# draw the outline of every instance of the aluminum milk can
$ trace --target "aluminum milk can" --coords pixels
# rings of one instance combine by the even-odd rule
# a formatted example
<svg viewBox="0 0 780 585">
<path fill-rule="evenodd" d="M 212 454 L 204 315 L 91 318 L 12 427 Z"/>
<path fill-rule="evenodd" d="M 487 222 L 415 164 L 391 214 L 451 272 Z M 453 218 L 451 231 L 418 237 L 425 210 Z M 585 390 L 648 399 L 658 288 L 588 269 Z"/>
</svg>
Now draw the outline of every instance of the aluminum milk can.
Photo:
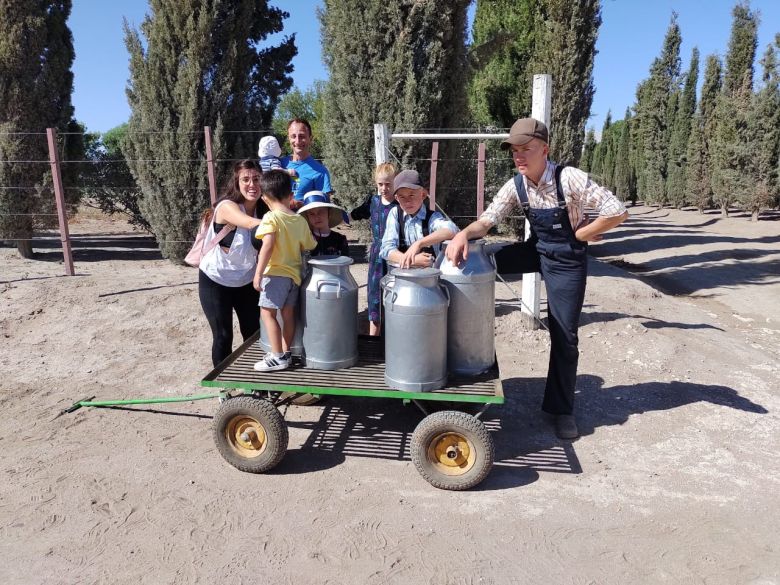
<svg viewBox="0 0 780 585">
<path fill-rule="evenodd" d="M 305 365 L 309 368 L 324 370 L 333 370 L 351 367 L 358 362 L 358 325 L 357 321 L 358 307 L 358 287 L 348 268 L 354 262 L 351 258 L 344 256 L 322 256 L 308 259 L 309 273 L 301 287 L 301 321 L 303 332 L 302 336 Z"/>
<path fill-rule="evenodd" d="M 384 279 L 383 305 L 385 313 L 385 383 L 392 388 L 409 391 L 430 391 L 445 387 L 447 376 L 447 308 L 449 303 L 445 290 L 439 282 L 440 270 L 433 268 L 417 269 L 393 269 L 389 278 Z"/>
<path fill-rule="evenodd" d="M 495 308 L 495 281 L 496 271 L 492 257 L 485 252 L 485 240 L 479 239 L 468 242 L 468 259 L 459 266 L 455 266 L 441 253 L 434 264 L 441 272 L 441 281 L 447 288 L 450 298 L 447 333 L 447 361 L 449 371 L 454 374 L 469 375 L 476 375 L 487 370 L 495 363 L 495 334 L 494 330 Z"/>
</svg>

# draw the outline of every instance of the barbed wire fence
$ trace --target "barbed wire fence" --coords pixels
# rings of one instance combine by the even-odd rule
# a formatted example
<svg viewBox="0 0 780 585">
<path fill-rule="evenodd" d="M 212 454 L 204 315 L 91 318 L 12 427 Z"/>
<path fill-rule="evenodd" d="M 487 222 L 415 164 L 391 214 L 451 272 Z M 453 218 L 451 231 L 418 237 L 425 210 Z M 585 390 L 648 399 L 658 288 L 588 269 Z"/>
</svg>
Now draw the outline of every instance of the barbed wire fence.
<svg viewBox="0 0 780 585">
<path fill-rule="evenodd" d="M 100 207 L 90 196 L 102 190 L 118 195 L 132 196 L 140 190 L 135 184 L 71 184 L 84 175 L 83 166 L 97 166 L 105 170 L 112 166 L 127 167 L 129 163 L 173 163 L 190 166 L 195 175 L 205 177 L 208 187 L 186 187 L 204 192 L 213 205 L 218 195 L 218 169 L 244 159 L 240 158 L 218 158 L 214 156 L 210 126 L 197 131 L 132 131 L 136 134 L 157 134 L 174 133 L 185 136 L 204 136 L 205 157 L 189 159 L 159 159 L 93 158 L 73 159 L 66 156 L 68 140 L 76 136 L 83 141 L 89 133 L 59 132 L 52 127 L 42 132 L 1 133 L 5 137 L 10 136 L 17 140 L 45 140 L 48 159 L 8 158 L 0 161 L 0 165 L 15 165 L 31 176 L 42 177 L 48 169 L 51 177 L 35 185 L 0 185 L 2 191 L 39 194 L 41 203 L 39 209 L 25 209 L 21 211 L 0 207 L 0 218 L 6 225 L 25 220 L 39 228 L 33 236 L 23 238 L 6 235 L 2 238 L 5 242 L 34 241 L 48 245 L 60 241 L 66 275 L 74 275 L 73 256 L 74 243 L 78 248 L 86 243 L 85 237 L 71 235 L 69 227 L 69 206 L 71 219 L 74 212 L 68 202 L 78 201 L 92 207 Z M 435 205 L 437 193 L 442 198 L 452 201 L 470 201 L 477 192 L 475 212 L 464 213 L 462 204 L 451 217 L 459 224 L 467 223 L 480 215 L 484 207 L 484 179 L 487 168 L 492 176 L 504 168 L 507 178 L 511 178 L 511 169 L 504 158 L 486 158 L 483 142 L 470 157 L 438 157 L 438 142 L 434 142 L 430 157 L 409 159 L 406 163 L 418 166 L 430 165 L 433 170 L 441 163 L 452 163 L 463 169 L 462 176 L 481 176 L 479 184 L 450 184 L 437 191 L 435 169 L 431 176 L 431 202 Z M 140 239 L 154 238 L 157 245 L 162 244 L 152 233 L 129 237 L 110 237 L 114 245 L 122 244 L 137 245 Z M 260 136 L 274 133 L 271 128 L 255 130 L 224 130 L 226 134 L 241 133 Z M 180 184 L 161 184 L 154 188 L 173 193 L 182 189 Z M 471 129 L 422 129 L 435 133 L 467 132 Z M 199 218 L 204 209 L 193 209 L 192 219 Z M 388 153 L 400 167 L 398 159 L 389 148 Z M 116 206 L 110 212 L 130 212 Z M 183 240 L 165 240 L 169 243 L 191 243 Z M 49 235 L 54 225 L 59 233 Z M 374 158 L 367 157 L 364 162 L 374 163 Z M 247 158 L 255 158 L 251 152 Z M 333 183 L 338 187 L 336 176 Z"/>
</svg>

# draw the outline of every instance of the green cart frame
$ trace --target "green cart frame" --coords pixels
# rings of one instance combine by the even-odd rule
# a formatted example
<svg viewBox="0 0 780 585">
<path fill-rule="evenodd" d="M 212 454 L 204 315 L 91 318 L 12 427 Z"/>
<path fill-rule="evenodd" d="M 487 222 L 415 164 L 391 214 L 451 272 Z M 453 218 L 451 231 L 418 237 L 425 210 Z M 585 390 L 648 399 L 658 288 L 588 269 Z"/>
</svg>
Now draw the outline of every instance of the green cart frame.
<svg viewBox="0 0 780 585">
<path fill-rule="evenodd" d="M 325 395 L 400 399 L 414 404 L 426 415 L 413 432 L 410 449 L 412 460 L 420 474 L 435 487 L 452 490 L 462 490 L 475 486 L 487 476 L 493 464 L 494 450 L 493 440 L 480 418 L 490 405 L 505 403 L 497 361 L 489 371 L 473 377 L 450 376 L 444 389 L 428 392 L 399 391 L 388 387 L 384 381 L 385 369 L 382 338 L 359 336 L 359 362 L 351 368 L 329 371 L 304 368 L 297 359 L 290 369 L 265 373 L 255 371 L 252 366 L 264 356 L 257 332 L 203 379 L 202 386 L 222 389 L 221 404 L 214 418 L 213 435 L 219 452 L 229 463 L 242 471 L 260 473 L 270 470 L 284 458 L 288 442 L 287 425 L 278 407 L 290 403 L 301 405 L 313 404 Z M 476 414 L 470 414 L 456 408 L 463 405 L 481 406 Z"/>
</svg>

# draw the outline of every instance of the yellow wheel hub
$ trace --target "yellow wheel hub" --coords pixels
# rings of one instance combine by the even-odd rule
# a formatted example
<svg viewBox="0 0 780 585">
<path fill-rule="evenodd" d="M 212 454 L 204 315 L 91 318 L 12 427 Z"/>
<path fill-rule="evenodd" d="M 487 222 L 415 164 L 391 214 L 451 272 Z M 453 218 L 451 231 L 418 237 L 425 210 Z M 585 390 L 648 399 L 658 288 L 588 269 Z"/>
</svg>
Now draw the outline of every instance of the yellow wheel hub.
<svg viewBox="0 0 780 585">
<path fill-rule="evenodd" d="M 428 459 L 440 472 L 449 475 L 462 475 L 471 469 L 475 463 L 476 451 L 473 444 L 463 435 L 453 432 L 439 434 L 430 443 L 428 449 Z"/>
<path fill-rule="evenodd" d="M 259 456 L 265 449 L 267 445 L 267 440 L 266 433 L 263 426 L 255 419 L 249 416 L 241 415 L 233 418 L 227 426 L 225 431 L 227 440 L 233 450 L 239 455 L 246 458 L 251 458 Z"/>
</svg>

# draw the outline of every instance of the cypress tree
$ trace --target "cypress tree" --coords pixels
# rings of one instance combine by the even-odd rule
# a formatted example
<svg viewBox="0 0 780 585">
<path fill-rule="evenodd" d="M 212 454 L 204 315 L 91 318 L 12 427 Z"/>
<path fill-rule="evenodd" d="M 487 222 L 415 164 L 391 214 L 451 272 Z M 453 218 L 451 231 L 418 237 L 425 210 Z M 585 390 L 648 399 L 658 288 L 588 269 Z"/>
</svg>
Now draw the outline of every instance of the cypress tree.
<svg viewBox="0 0 780 585">
<path fill-rule="evenodd" d="M 595 176 L 600 182 L 603 182 L 604 176 L 604 162 L 606 155 L 610 133 L 610 128 L 612 123 L 611 118 L 611 109 L 606 116 L 602 127 L 601 138 L 594 150 L 591 168 L 591 174 Z"/>
<path fill-rule="evenodd" d="M 650 76 L 643 91 L 643 100 L 636 105 L 642 110 L 640 130 L 643 144 L 643 179 L 646 201 L 652 204 L 663 204 L 665 199 L 665 182 L 667 177 L 668 139 L 668 127 L 673 121 L 668 118 L 671 97 L 678 86 L 678 80 L 680 72 L 680 61 L 679 52 L 681 41 L 681 36 L 676 13 L 673 13 L 671 21 L 665 37 L 661 55 L 653 61 L 650 71 Z"/>
<path fill-rule="evenodd" d="M 750 143 L 751 139 L 748 127 L 752 100 L 753 66 L 757 44 L 758 17 L 750 11 L 746 4 L 742 3 L 735 6 L 732 13 L 733 19 L 722 89 L 717 98 L 715 112 L 715 129 L 712 153 L 714 165 L 713 182 L 714 200 L 720 207 L 723 218 L 728 215 L 728 208 L 735 198 L 741 187 L 740 180 L 751 163 Z"/>
<path fill-rule="evenodd" d="M 0 239 L 16 240 L 17 249 L 22 257 L 32 257 L 32 237 L 34 229 L 56 225 L 56 218 L 48 214 L 56 212 L 49 167 L 46 135 L 33 135 L 29 133 L 45 133 L 46 128 L 53 127 L 63 132 L 75 128 L 71 99 L 73 76 L 70 69 L 74 58 L 72 36 L 66 22 L 71 10 L 71 0 L 33 2 L 18 0 L 0 1 L 0 28 L 3 32 L 3 39 L 0 43 L 0 186 Z M 66 202 L 72 206 L 78 198 L 78 191 L 66 189 Z M 45 161 L 31 164 L 12 161 Z"/>
<path fill-rule="evenodd" d="M 596 143 L 594 148 L 590 166 L 590 174 L 594 176 L 597 180 L 601 181 L 602 177 L 604 153 L 604 143 L 603 138 L 604 134 L 602 132 L 602 140 Z"/>
<path fill-rule="evenodd" d="M 638 197 L 644 197 L 645 192 L 644 153 L 643 130 L 646 109 L 645 98 L 647 91 L 647 80 L 645 80 L 638 85 L 636 93 L 636 102 L 634 106 L 634 115 L 632 119 L 631 140 L 630 156 L 632 181 L 632 190 L 633 202 L 637 201 Z"/>
<path fill-rule="evenodd" d="M 286 12 L 269 6 L 267 0 L 151 0 L 149 13 L 137 32 L 125 24 L 125 42 L 130 54 L 130 77 L 127 93 L 132 112 L 123 146 L 132 173 L 143 194 L 138 206 L 157 238 L 163 256 L 179 262 L 186 254 L 198 225 L 199 213 L 208 203 L 203 126 L 212 126 L 215 158 L 227 160 L 254 156 L 257 146 L 257 134 L 225 132 L 226 129 L 268 129 L 271 125 L 273 111 L 281 95 L 291 87 L 291 60 L 296 53 L 293 37 L 287 37 L 278 45 L 260 49 L 258 45 L 271 34 L 280 32 Z"/>
<path fill-rule="evenodd" d="M 592 68 L 596 35 L 601 21 L 599 0 L 571 3 L 560 0 L 478 0 L 473 27 L 473 43 L 469 52 L 469 107 L 473 122 L 488 129 L 507 128 L 518 118 L 530 115 L 531 111 L 533 73 L 550 73 L 553 80 L 551 121 L 551 159 L 576 165 L 583 153 L 583 136 L 593 97 Z M 487 160 L 496 160 L 497 164 L 488 165 L 486 172 L 486 190 L 494 192 L 507 180 L 507 167 L 498 160 L 503 157 L 496 143 L 488 143 Z M 475 176 L 474 170 L 461 165 L 458 180 L 463 184 L 473 184 Z M 476 144 L 462 143 L 461 148 L 466 156 L 472 156 Z"/>
<path fill-rule="evenodd" d="M 698 80 L 699 53 L 696 47 L 692 51 L 690 66 L 685 78 L 685 84 L 677 104 L 677 111 L 669 144 L 669 151 L 667 164 L 668 172 L 666 188 L 668 202 L 675 206 L 680 208 L 689 202 L 686 193 L 685 171 L 688 141 L 690 136 L 692 120 L 696 107 L 696 88 Z"/>
<path fill-rule="evenodd" d="M 733 20 L 725 66 L 725 72 L 723 80 L 723 90 L 727 95 L 731 95 L 741 90 L 744 84 L 744 79 L 747 75 L 750 80 L 749 85 L 752 89 L 752 83 L 754 72 L 754 64 L 757 45 L 757 30 L 759 22 L 758 15 L 750 11 L 749 1 L 741 0 L 732 10 Z"/>
<path fill-rule="evenodd" d="M 687 149 L 686 159 L 687 163 L 685 168 L 687 189 L 685 198 L 702 213 L 712 202 L 712 195 L 710 187 L 710 173 L 707 162 L 706 149 L 704 139 L 704 123 L 700 112 L 694 116 L 691 126 L 691 133 Z"/>
<path fill-rule="evenodd" d="M 478 0 L 472 27 L 472 42 L 468 48 L 467 87 L 467 102 L 472 125 L 483 131 L 493 132 L 509 128 L 516 118 L 530 116 L 532 101 L 532 81 L 535 71 L 532 63 L 535 53 L 537 37 L 542 34 L 539 4 L 534 0 Z M 506 164 L 506 153 L 501 151 L 497 141 L 486 141 L 485 193 L 495 193 L 511 174 L 511 165 Z M 461 185 L 474 185 L 476 180 L 476 165 L 463 164 L 456 171 L 452 181 Z M 464 141 L 457 144 L 457 158 L 474 159 L 478 143 L 474 141 Z M 472 188 L 468 188 L 457 197 L 464 213 L 472 213 L 475 203 Z M 518 226 L 510 219 L 505 227 L 512 233 Z M 524 233 L 520 224 L 519 233 Z"/>
<path fill-rule="evenodd" d="M 749 124 L 748 133 L 751 139 L 750 149 L 751 153 L 751 175 L 749 183 L 753 187 L 741 190 L 740 204 L 751 213 L 751 220 L 757 221 L 761 210 L 776 205 L 778 197 L 778 160 L 780 160 L 780 89 L 778 85 L 778 67 L 775 47 L 769 44 L 761 60 L 762 70 L 762 86 L 759 92 L 754 96 L 752 112 L 748 120 Z M 776 38 L 776 42 L 780 47 L 780 33 Z"/>
<path fill-rule="evenodd" d="M 341 201 L 350 205 L 364 197 L 374 164 L 373 123 L 384 122 L 395 132 L 458 127 L 462 125 L 465 113 L 466 38 L 466 14 L 469 0 L 325 0 L 320 16 L 324 57 L 330 76 L 324 99 L 325 129 L 328 137 L 325 156 Z M 428 163 L 416 162 L 430 158 L 430 143 L 420 141 L 394 142 L 392 148 L 402 167 L 415 167 L 425 175 L 428 170 Z M 440 164 L 438 200 L 446 201 L 446 161 Z M 455 145 L 446 140 L 441 146 L 439 157 L 445 160 Z"/>
<path fill-rule="evenodd" d="M 619 139 L 623 121 L 617 121 L 611 125 L 607 134 L 601 139 L 604 146 L 604 158 L 602 172 L 602 185 L 610 190 L 614 190 L 614 170 L 615 168 L 617 143 Z"/>
<path fill-rule="evenodd" d="M 587 130 L 584 144 L 583 151 L 579 166 L 584 171 L 590 173 L 592 165 L 593 157 L 596 146 L 595 131 L 593 127 L 592 127 Z"/>
<path fill-rule="evenodd" d="M 722 216 L 727 218 L 730 205 L 736 202 L 739 190 L 743 188 L 746 180 L 750 183 L 749 174 L 752 155 L 750 145 L 750 117 L 752 101 L 752 93 L 748 76 L 743 79 L 743 86 L 728 96 L 723 93 L 719 95 L 715 113 L 717 120 L 713 158 L 714 168 L 713 179 L 714 201 L 720 207 Z"/>
<path fill-rule="evenodd" d="M 630 198 L 631 177 L 630 150 L 631 141 L 630 137 L 631 121 L 631 110 L 627 108 L 625 114 L 624 119 L 620 127 L 620 133 L 617 142 L 613 182 L 615 195 L 625 202 Z"/>
<path fill-rule="evenodd" d="M 718 96 L 721 90 L 722 82 L 722 69 L 720 59 L 715 55 L 709 55 L 706 62 L 701 96 L 698 107 L 699 111 L 701 138 L 701 149 L 704 168 L 704 173 L 699 177 L 703 179 L 703 183 L 696 197 L 697 205 L 701 211 L 711 206 L 713 202 L 713 176 L 715 171 L 712 153 L 715 137 L 716 122 L 715 113 Z"/>
<path fill-rule="evenodd" d="M 472 28 L 473 44 L 471 50 L 473 67 L 468 84 L 468 104 L 472 119 L 477 125 L 505 128 L 510 126 L 516 118 L 530 115 L 532 94 L 530 90 L 534 71 L 530 65 L 535 50 L 540 18 L 537 1 L 532 0 L 478 0 Z"/>
<path fill-rule="evenodd" d="M 540 0 L 539 4 L 543 23 L 543 36 L 537 40 L 535 63 L 537 72 L 551 74 L 553 82 L 550 143 L 550 155 L 553 160 L 575 165 L 579 162 L 582 151 L 586 123 L 589 116 L 595 90 L 592 75 L 596 41 L 602 20 L 600 0 L 581 0 L 574 2 L 567 0 Z"/>
</svg>

